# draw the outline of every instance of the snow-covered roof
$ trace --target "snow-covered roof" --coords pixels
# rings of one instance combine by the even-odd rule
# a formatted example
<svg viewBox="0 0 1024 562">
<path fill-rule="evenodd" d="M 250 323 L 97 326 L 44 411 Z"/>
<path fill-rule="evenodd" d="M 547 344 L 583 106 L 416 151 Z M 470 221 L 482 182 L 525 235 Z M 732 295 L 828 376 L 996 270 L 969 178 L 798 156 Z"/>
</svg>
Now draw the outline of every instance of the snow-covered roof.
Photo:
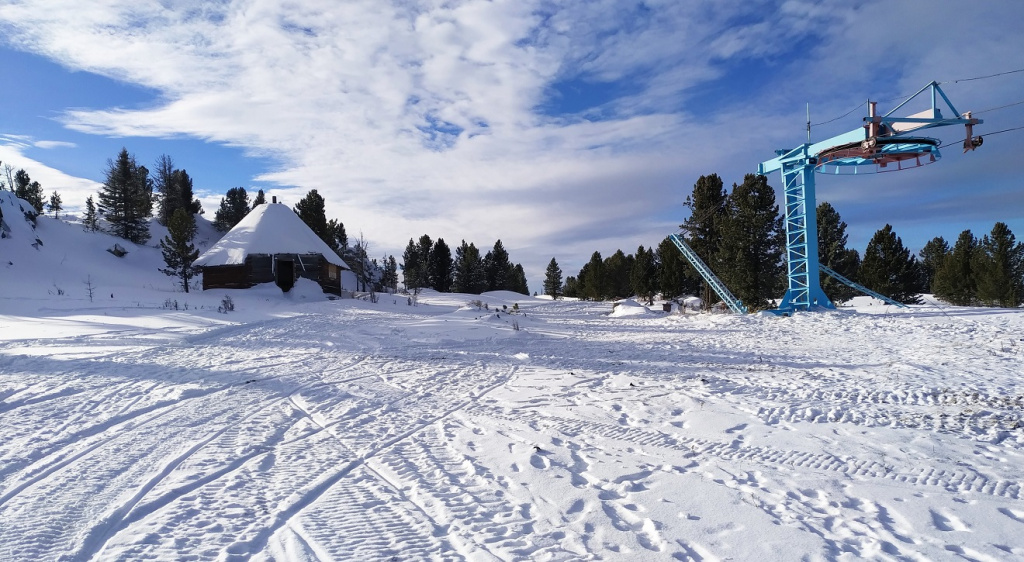
<svg viewBox="0 0 1024 562">
<path fill-rule="evenodd" d="M 344 261 L 321 239 L 286 205 L 277 203 L 267 203 L 258 206 L 195 261 L 196 266 L 242 265 L 247 256 L 255 254 L 322 254 L 327 261 L 344 269 L 350 269 Z"/>
</svg>

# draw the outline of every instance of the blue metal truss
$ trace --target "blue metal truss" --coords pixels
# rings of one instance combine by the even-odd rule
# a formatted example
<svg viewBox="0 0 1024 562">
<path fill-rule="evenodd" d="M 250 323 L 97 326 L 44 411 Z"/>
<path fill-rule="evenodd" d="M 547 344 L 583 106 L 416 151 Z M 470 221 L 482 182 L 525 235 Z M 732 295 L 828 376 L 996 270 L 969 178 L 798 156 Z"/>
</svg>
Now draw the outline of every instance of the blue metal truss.
<svg viewBox="0 0 1024 562">
<path fill-rule="evenodd" d="M 815 202 L 815 191 L 813 159 L 804 154 L 794 154 L 782 167 L 784 186 L 786 241 L 786 256 L 789 286 L 778 309 L 782 313 L 789 313 L 795 310 L 809 310 L 816 307 L 835 309 L 834 305 L 820 287 L 818 268 L 818 243 Z"/>
<path fill-rule="evenodd" d="M 708 284 L 733 312 L 739 314 L 747 314 L 748 311 L 741 301 L 732 294 L 725 285 L 700 258 L 685 242 L 681 237 L 676 234 L 671 234 L 669 237 L 684 256 L 689 261 Z"/>
<path fill-rule="evenodd" d="M 908 308 L 906 305 L 867 288 L 851 280 L 820 263 L 819 267 L 822 272 L 847 285 L 865 294 L 900 308 Z"/>
</svg>

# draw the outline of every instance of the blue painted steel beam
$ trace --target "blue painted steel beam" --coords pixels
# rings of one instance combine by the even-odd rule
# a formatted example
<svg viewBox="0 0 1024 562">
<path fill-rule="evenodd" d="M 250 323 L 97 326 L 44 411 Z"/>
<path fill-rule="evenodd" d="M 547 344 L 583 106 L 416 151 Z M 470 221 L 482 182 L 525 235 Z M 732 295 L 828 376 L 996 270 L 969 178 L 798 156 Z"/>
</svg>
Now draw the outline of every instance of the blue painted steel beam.
<svg viewBox="0 0 1024 562">
<path fill-rule="evenodd" d="M 819 265 L 820 270 L 835 279 L 865 294 L 900 308 L 908 308 L 906 305 L 867 288 L 851 280 L 820 263 Z"/>
<path fill-rule="evenodd" d="M 741 301 L 732 294 L 725 285 L 700 258 L 678 234 L 671 234 L 669 237 L 680 251 L 708 284 L 733 312 L 739 314 L 747 314 L 748 311 Z"/>
</svg>

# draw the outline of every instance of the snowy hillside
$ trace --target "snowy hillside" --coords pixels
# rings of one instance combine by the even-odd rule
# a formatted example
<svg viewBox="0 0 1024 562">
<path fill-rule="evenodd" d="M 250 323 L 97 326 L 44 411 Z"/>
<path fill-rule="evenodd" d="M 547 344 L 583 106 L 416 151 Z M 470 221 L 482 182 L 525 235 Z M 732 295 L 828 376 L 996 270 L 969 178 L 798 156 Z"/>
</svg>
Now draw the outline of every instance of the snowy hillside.
<svg viewBox="0 0 1024 562">
<path fill-rule="evenodd" d="M 550 301 L 513 294 L 382 296 L 378 302 L 324 299 L 314 283 L 301 283 L 287 296 L 271 285 L 247 291 L 174 292 L 169 278 L 155 271 L 159 251 L 132 247 L 123 259 L 105 252 L 115 239 L 42 218 L 36 231 L 45 244 L 35 249 L 22 233 L 0 241 L 0 560 L 578 560 L 1007 559 L 1024 557 L 1024 432 L 1024 315 L 1019 311 L 922 306 L 898 310 L 865 302 L 845 311 L 779 317 L 658 313 L 633 303 L 613 316 L 611 303 Z M 85 295 L 81 279 L 90 274 L 103 289 L 92 303 Z M 236 303 L 234 313 L 216 312 L 225 295 Z"/>
</svg>

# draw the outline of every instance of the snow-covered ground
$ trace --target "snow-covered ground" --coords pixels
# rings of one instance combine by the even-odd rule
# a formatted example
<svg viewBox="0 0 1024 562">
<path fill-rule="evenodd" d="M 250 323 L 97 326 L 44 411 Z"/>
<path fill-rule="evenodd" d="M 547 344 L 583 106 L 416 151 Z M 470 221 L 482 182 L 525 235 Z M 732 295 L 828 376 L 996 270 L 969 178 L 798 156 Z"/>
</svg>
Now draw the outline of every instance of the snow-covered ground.
<svg viewBox="0 0 1024 562">
<path fill-rule="evenodd" d="M 432 560 L 643 560 L 942 559 L 1001 560 L 1024 557 L 1024 421 L 1024 314 L 1020 311 L 922 306 L 900 311 L 863 300 L 842 311 L 791 316 L 666 314 L 636 307 L 612 316 L 611 304 L 542 300 L 514 294 L 387 296 L 378 301 L 326 300 L 312 283 L 300 282 L 288 296 L 271 286 L 244 291 L 172 292 L 170 278 L 152 272 L 160 252 L 142 247 L 119 259 L 103 251 L 113 239 L 40 218 L 41 248 L 27 245 L 23 234 L 0 243 L 0 560 Z M 87 274 L 99 285 L 91 302 L 80 279 Z M 235 302 L 235 312 L 216 312 L 226 294 Z"/>
</svg>

